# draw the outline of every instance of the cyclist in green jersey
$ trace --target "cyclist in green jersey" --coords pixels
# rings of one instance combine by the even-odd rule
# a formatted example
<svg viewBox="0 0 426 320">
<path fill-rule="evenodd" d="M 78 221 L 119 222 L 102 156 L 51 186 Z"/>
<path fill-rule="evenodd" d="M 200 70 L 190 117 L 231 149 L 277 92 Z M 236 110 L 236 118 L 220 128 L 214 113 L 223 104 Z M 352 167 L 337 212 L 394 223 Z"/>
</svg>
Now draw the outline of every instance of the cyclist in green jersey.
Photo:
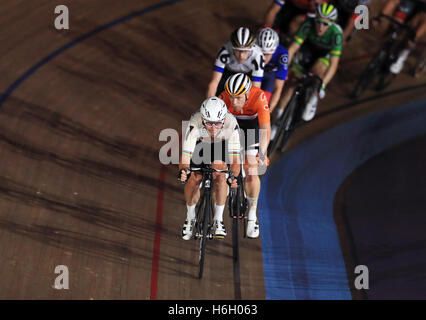
<svg viewBox="0 0 426 320">
<path fill-rule="evenodd" d="M 326 85 L 331 81 L 337 71 L 342 50 L 343 31 L 340 26 L 335 23 L 337 16 L 337 9 L 331 4 L 325 3 L 317 6 L 316 18 L 308 19 L 299 29 L 295 34 L 293 42 L 288 49 L 289 55 L 289 63 L 293 62 L 291 69 L 292 73 L 292 77 L 286 87 L 278 108 L 277 117 L 281 116 L 292 95 L 295 88 L 295 80 L 308 70 L 322 78 L 322 82 L 317 89 L 318 94 L 313 96 L 308 103 L 304 113 L 302 116 L 305 121 L 311 120 L 307 114 L 311 114 L 313 118 L 314 112 L 306 112 L 311 107 L 315 108 L 319 97 L 324 98 Z M 271 134 L 271 139 L 274 139 L 275 131 L 273 127 Z"/>
</svg>

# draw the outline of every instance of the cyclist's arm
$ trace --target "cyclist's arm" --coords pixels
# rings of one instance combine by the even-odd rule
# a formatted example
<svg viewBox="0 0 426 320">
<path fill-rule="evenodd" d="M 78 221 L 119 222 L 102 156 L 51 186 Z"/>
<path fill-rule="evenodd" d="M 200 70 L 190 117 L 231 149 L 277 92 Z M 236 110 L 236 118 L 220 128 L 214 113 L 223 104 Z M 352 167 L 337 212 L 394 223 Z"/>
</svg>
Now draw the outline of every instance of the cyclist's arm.
<svg viewBox="0 0 426 320">
<path fill-rule="evenodd" d="M 417 19 L 421 20 L 418 22 L 416 21 L 417 25 L 418 24 L 416 29 L 415 42 L 416 42 L 426 34 L 426 12 L 419 12 L 414 18 L 411 22 L 413 23 L 416 18 L 417 21 Z M 414 26 L 412 25 L 411 25 L 412 27 Z"/>
<path fill-rule="evenodd" d="M 300 48 L 301 44 L 300 46 L 297 42 L 292 42 L 288 50 L 289 58 L 289 65 L 290 65 L 295 54 Z"/>
<path fill-rule="evenodd" d="M 182 147 L 182 152 L 179 164 L 179 170 L 190 167 L 190 163 L 194 149 L 195 149 L 196 143 L 199 136 L 198 129 L 196 128 L 196 124 L 191 121 L 188 125 Z"/>
<path fill-rule="evenodd" d="M 213 74 L 208 86 L 208 88 L 206 98 L 208 98 L 216 95 L 216 91 L 221 79 L 222 75 L 222 73 L 217 71 L 213 71 Z"/>
<path fill-rule="evenodd" d="M 271 132 L 271 127 L 269 121 L 268 123 L 264 123 L 259 125 L 260 129 L 260 133 L 259 148 L 262 154 L 263 153 L 265 156 L 267 153 L 267 149 L 269 144 Z"/>
<path fill-rule="evenodd" d="M 182 154 L 179 164 L 179 170 L 181 170 L 185 168 L 189 168 L 190 166 L 190 160 L 191 158 L 189 156 Z"/>
<path fill-rule="evenodd" d="M 276 17 L 282 6 L 282 4 L 279 4 L 280 2 L 273 1 L 269 8 L 268 9 L 265 15 L 264 22 L 267 25 L 272 26 Z"/>
<path fill-rule="evenodd" d="M 400 2 L 400 0 L 388 0 L 384 6 L 381 12 L 381 14 L 390 16 L 395 10 L 399 4 Z"/>
<path fill-rule="evenodd" d="M 331 56 L 330 61 L 330 65 L 327 70 L 324 76 L 323 80 L 323 84 L 326 85 L 331 81 L 335 74 L 338 68 L 340 57 L 335 56 Z"/>
<path fill-rule="evenodd" d="M 256 87 L 260 87 L 259 88 L 261 87 L 261 82 L 257 81 L 252 81 L 252 85 Z"/>
<path fill-rule="evenodd" d="M 270 109 L 271 114 L 278 103 L 281 96 L 282 90 L 284 86 L 285 80 L 279 79 L 275 79 L 274 82 L 274 89 L 273 89 L 269 105 Z"/>
<path fill-rule="evenodd" d="M 268 104 L 267 99 L 264 93 L 262 92 L 258 101 L 257 108 L 259 124 L 260 131 L 259 146 L 260 151 L 264 154 L 266 154 L 268 146 L 270 139 L 271 132 L 270 119 L 270 110 Z"/>
<path fill-rule="evenodd" d="M 227 142 L 228 142 L 228 153 L 230 164 L 230 168 L 233 172 L 235 177 L 239 176 L 240 170 L 240 163 L 241 163 L 240 159 L 241 153 L 240 155 L 241 149 L 240 138 L 239 127 L 236 120 L 235 121 L 235 125 L 234 129 Z"/>
</svg>

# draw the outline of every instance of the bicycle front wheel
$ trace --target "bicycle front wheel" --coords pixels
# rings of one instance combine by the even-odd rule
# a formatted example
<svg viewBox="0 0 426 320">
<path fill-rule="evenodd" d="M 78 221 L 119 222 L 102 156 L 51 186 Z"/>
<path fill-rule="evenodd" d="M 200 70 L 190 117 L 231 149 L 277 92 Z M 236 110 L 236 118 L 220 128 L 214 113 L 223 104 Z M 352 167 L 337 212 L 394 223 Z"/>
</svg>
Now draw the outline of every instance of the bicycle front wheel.
<svg viewBox="0 0 426 320">
<path fill-rule="evenodd" d="M 382 49 L 368 64 L 358 81 L 355 87 L 354 91 L 352 95 L 354 98 L 358 98 L 362 94 L 363 94 L 368 87 L 374 80 L 374 79 L 379 72 L 388 54 Z"/>
<path fill-rule="evenodd" d="M 211 219 L 211 202 L 210 195 L 206 195 L 204 201 L 204 210 L 202 211 L 201 226 L 200 245 L 199 268 L 199 279 L 201 279 L 203 275 L 204 264 L 206 251 L 206 246 L 209 235 Z"/>
</svg>

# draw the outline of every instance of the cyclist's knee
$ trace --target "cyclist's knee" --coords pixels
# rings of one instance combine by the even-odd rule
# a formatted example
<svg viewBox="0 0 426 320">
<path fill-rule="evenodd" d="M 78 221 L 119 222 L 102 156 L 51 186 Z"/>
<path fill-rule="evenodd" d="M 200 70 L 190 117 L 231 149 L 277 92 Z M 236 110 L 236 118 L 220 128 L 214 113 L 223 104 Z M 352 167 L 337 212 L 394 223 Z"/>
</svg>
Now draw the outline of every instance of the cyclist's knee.
<svg viewBox="0 0 426 320">
<path fill-rule="evenodd" d="M 328 66 L 324 63 L 320 61 L 317 61 L 314 66 L 313 66 L 311 71 L 315 74 L 322 79 L 323 79 L 326 72 L 328 68 Z"/>
<path fill-rule="evenodd" d="M 257 166 L 250 166 L 247 170 L 246 172 L 249 173 L 246 176 L 246 183 L 251 183 L 259 179 L 258 176 L 258 170 Z"/>
<path fill-rule="evenodd" d="M 201 174 L 198 172 L 192 172 L 190 178 L 189 176 L 188 182 L 191 184 L 199 185 L 201 183 L 202 179 L 202 174 Z"/>
<path fill-rule="evenodd" d="M 247 162 L 244 166 L 244 169 L 246 173 L 246 179 L 247 181 L 251 181 L 253 178 L 253 176 L 257 176 L 258 172 L 258 165 L 257 161 L 255 157 L 248 157 Z"/>
<path fill-rule="evenodd" d="M 226 179 L 226 177 L 224 173 L 219 173 L 215 172 L 214 174 L 213 172 L 213 176 L 214 184 L 219 185 L 221 185 L 225 183 Z"/>
</svg>

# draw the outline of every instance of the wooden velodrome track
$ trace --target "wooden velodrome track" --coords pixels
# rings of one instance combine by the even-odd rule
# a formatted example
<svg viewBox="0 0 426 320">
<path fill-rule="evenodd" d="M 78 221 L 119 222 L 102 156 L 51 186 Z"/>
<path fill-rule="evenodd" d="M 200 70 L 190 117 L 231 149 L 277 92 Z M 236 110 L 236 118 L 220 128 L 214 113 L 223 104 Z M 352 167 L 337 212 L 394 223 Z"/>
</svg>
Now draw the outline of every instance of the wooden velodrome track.
<svg viewBox="0 0 426 320">
<path fill-rule="evenodd" d="M 209 245 L 204 278 L 197 280 L 197 243 L 180 240 L 180 231 L 185 215 L 182 186 L 176 183 L 176 165 L 162 166 L 158 159 L 160 131 L 166 128 L 178 129 L 203 100 L 216 52 L 236 26 L 259 24 L 270 1 L 183 0 L 175 2 L 124 0 L 60 1 L 70 9 L 70 30 L 57 31 L 54 27 L 54 9 L 59 3 L 51 0 L 22 1 L 8 0 L 0 3 L 0 55 L 1 77 L 0 144 L 0 299 L 235 299 L 232 266 L 232 247 L 230 233 L 225 241 L 211 241 Z M 336 124 L 366 113 L 426 97 L 424 88 L 425 78 L 417 80 L 404 73 L 387 91 L 393 94 L 352 105 L 348 96 L 359 73 L 367 61 L 363 56 L 377 51 L 377 36 L 365 30 L 348 45 L 338 76 L 329 87 L 316 119 L 298 130 L 290 142 L 290 146 Z M 261 241 L 244 239 L 241 243 L 241 294 L 243 299 L 265 299 Z M 69 290 L 57 290 L 52 287 L 57 276 L 54 271 L 58 264 L 69 268 Z M 371 91 L 365 97 L 377 94 Z"/>
</svg>

